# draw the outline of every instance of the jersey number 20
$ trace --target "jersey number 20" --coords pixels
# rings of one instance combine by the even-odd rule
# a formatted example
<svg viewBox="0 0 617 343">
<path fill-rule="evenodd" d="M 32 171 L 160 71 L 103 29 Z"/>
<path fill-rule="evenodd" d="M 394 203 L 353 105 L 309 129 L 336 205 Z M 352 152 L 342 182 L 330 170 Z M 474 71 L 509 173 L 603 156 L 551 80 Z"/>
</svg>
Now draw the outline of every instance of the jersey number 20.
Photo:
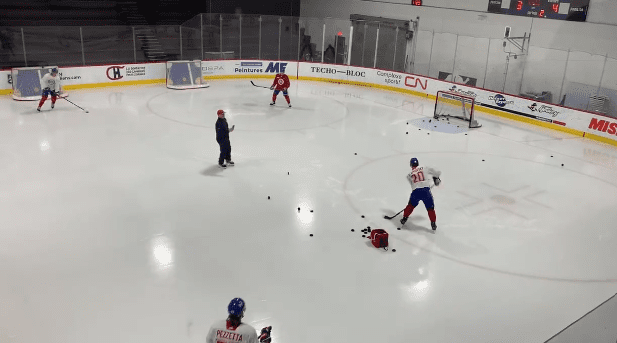
<svg viewBox="0 0 617 343">
<path fill-rule="evenodd" d="M 423 172 L 419 172 L 416 174 L 412 174 L 412 182 L 415 183 L 423 181 L 425 181 L 425 178 Z"/>
</svg>

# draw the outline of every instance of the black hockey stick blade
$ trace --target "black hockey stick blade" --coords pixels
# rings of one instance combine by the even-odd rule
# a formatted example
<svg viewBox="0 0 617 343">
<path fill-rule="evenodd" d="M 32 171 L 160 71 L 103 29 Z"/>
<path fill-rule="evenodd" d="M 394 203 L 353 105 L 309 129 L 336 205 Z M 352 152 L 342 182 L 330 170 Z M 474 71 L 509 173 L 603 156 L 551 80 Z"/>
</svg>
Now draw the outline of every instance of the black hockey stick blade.
<svg viewBox="0 0 617 343">
<path fill-rule="evenodd" d="M 384 216 L 384 219 L 390 220 L 394 218 L 404 211 L 404 209 L 394 215 L 392 216 Z"/>
<path fill-rule="evenodd" d="M 88 113 L 90 112 L 81 107 L 69 100 L 65 98 L 60 98 L 63 99 L 74 105 L 74 106 L 79 108 L 85 112 Z"/>
<path fill-rule="evenodd" d="M 270 89 L 270 87 L 260 86 L 253 83 L 255 82 L 251 81 L 250 81 L 253 86 L 263 88 Z"/>
</svg>

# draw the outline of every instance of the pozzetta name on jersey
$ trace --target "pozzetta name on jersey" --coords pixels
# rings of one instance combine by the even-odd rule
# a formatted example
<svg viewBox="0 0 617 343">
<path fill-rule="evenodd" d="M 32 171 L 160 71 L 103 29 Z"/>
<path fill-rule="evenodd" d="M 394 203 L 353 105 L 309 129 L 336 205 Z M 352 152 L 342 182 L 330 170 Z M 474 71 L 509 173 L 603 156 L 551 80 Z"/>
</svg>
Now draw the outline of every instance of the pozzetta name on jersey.
<svg viewBox="0 0 617 343">
<path fill-rule="evenodd" d="M 232 340 L 238 342 L 242 342 L 242 335 L 234 333 L 221 330 L 217 330 L 217 338 Z"/>
</svg>

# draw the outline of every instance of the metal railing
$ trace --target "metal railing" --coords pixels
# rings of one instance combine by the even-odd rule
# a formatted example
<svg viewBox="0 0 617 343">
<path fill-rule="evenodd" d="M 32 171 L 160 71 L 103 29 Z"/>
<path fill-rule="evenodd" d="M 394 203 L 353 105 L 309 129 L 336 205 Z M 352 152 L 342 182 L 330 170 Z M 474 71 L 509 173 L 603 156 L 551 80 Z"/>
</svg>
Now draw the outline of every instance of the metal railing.
<svg viewBox="0 0 617 343">
<path fill-rule="evenodd" d="M 51 65 L 65 66 L 109 64 L 188 59 L 252 59 L 295 60 L 343 64 L 407 72 L 479 87 L 499 92 L 526 96 L 550 103 L 617 116 L 617 59 L 606 54 L 593 54 L 581 51 L 550 49 L 527 44 L 522 51 L 505 39 L 468 36 L 445 32 L 418 30 L 410 31 L 410 26 L 394 24 L 386 21 L 367 21 L 346 19 L 287 17 L 260 15 L 210 14 L 199 14 L 181 25 L 73 27 L 0 27 L 0 68 L 24 66 Z"/>
</svg>

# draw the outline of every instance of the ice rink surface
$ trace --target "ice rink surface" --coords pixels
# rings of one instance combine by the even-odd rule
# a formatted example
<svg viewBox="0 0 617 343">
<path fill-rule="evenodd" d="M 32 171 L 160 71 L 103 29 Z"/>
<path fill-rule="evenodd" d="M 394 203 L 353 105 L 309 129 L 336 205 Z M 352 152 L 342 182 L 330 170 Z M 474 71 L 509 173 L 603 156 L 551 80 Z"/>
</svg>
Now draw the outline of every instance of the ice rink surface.
<svg viewBox="0 0 617 343">
<path fill-rule="evenodd" d="M 288 109 L 281 95 L 275 108 L 269 106 L 271 91 L 251 86 L 248 80 L 213 81 L 209 89 L 178 91 L 166 89 L 164 85 L 70 91 L 70 100 L 91 111 L 87 114 L 61 99 L 52 111 L 48 101 L 38 114 L 35 102 L 17 102 L 4 95 L 0 102 L 0 342 L 20 343 L 203 342 L 211 322 L 226 317 L 227 303 L 236 296 L 247 302 L 246 322 L 257 328 L 273 325 L 273 343 L 386 342 L 543 342 L 617 292 L 617 149 L 584 139 L 478 113 L 482 128 L 453 130 L 453 124 L 429 122 L 434 103 L 404 94 L 341 85 L 292 81 L 291 96 L 293 108 Z M 442 171 L 442 186 L 434 188 L 438 229 L 433 233 L 423 204 L 418 207 L 402 230 L 397 218 L 389 221 L 382 218 L 404 209 L 411 189 L 406 179 L 410 157 Z M 237 128 L 230 136 L 235 167 L 222 170 L 217 167 L 218 150 L 214 129 L 218 108 L 228 111 L 228 122 Z M 360 231 L 368 226 L 389 231 L 391 251 L 374 249 Z M 254 80 L 267 86 L 271 80 Z"/>
</svg>

